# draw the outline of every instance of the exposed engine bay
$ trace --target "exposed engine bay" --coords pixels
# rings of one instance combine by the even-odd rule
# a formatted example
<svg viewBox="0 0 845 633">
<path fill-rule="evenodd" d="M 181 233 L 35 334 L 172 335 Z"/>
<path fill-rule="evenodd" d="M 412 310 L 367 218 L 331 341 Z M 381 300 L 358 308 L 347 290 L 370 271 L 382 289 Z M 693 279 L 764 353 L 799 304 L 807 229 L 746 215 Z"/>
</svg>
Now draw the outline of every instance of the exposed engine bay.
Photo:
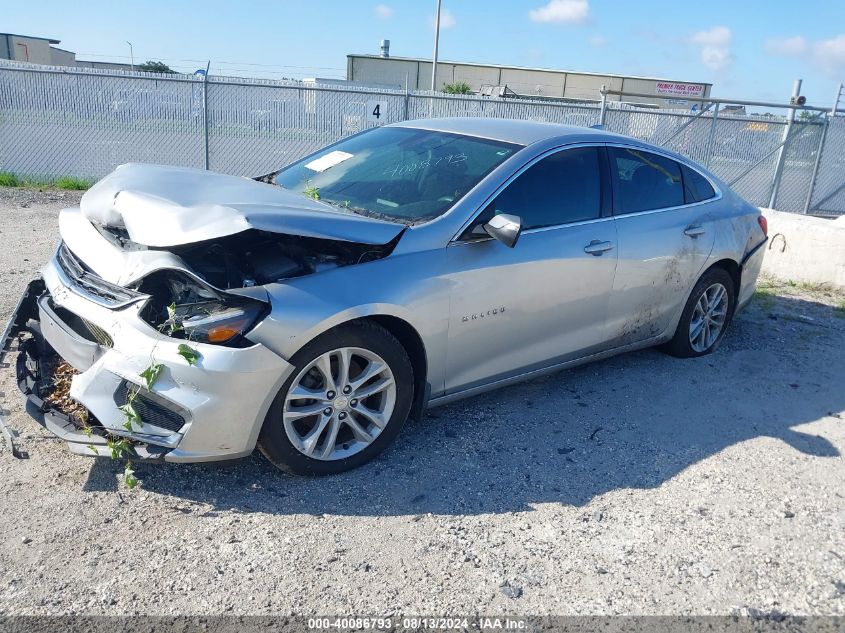
<svg viewBox="0 0 845 633">
<path fill-rule="evenodd" d="M 151 297 L 142 311 L 141 317 L 162 332 L 173 337 L 238 346 L 250 344 L 243 335 L 268 309 L 263 302 L 227 291 L 264 285 L 331 269 L 380 259 L 390 254 L 401 237 L 401 233 L 388 244 L 378 245 L 278 234 L 252 229 L 233 235 L 212 240 L 160 249 L 151 248 L 133 243 L 121 229 L 97 228 L 111 240 L 125 250 L 164 250 L 178 256 L 185 264 L 186 270 L 164 268 L 150 273 L 131 286 L 135 290 Z M 226 329 L 220 329 L 219 323 L 226 323 Z"/>
<path fill-rule="evenodd" d="M 319 272 L 327 269 L 363 263 L 380 259 L 391 253 L 401 236 L 384 245 L 370 245 L 351 242 L 278 234 L 252 229 L 235 235 L 208 241 L 172 247 L 166 249 L 182 258 L 189 267 L 212 286 L 223 290 L 261 285 Z"/>
</svg>

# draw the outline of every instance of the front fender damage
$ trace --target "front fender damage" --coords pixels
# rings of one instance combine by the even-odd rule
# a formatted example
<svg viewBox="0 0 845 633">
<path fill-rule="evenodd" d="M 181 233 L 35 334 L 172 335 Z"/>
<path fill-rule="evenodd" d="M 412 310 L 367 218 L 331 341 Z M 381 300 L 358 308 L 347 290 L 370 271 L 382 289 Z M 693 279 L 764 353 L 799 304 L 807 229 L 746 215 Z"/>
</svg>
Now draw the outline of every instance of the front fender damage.
<svg viewBox="0 0 845 633">
<path fill-rule="evenodd" d="M 73 210 L 63 212 L 63 239 L 80 267 L 69 272 L 56 257 L 42 270 L 43 280 L 32 283 L 25 307 L 14 314 L 12 335 L 26 338 L 17 361 L 18 385 L 28 399 L 27 412 L 49 431 L 66 442 L 75 454 L 109 455 L 110 437 L 130 440 L 135 459 L 175 461 L 203 461 L 241 457 L 252 452 L 269 406 L 293 367 L 273 350 L 249 339 L 249 328 L 272 311 L 265 286 L 342 267 L 358 265 L 390 255 L 405 230 L 386 244 L 378 245 L 274 233 L 252 229 L 230 236 L 160 250 L 133 243 L 121 231 L 94 225 Z M 216 302 L 226 306 L 265 306 L 253 314 L 255 322 L 224 344 L 194 339 L 174 316 Z M 108 296 L 92 296 L 97 284 L 81 285 L 72 273 L 131 290 L 139 299 L 110 305 Z M 138 395 L 132 405 L 142 413 L 140 427 L 127 426 L 121 407 L 130 393 Z M 140 377 L 151 364 L 163 366 L 161 375 L 151 387 Z M 198 352 L 196 366 L 187 363 L 180 350 L 186 345 Z"/>
</svg>

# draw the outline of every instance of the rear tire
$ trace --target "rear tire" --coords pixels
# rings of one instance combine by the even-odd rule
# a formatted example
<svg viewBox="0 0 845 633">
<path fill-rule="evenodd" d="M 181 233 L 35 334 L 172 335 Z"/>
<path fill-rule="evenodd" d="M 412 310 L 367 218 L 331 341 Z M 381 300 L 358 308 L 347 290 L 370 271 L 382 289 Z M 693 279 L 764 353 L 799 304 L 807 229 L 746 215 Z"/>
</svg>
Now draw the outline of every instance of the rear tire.
<svg viewBox="0 0 845 633">
<path fill-rule="evenodd" d="M 326 475 L 340 473 L 364 464 L 382 452 L 398 434 L 409 414 L 414 395 L 414 373 L 407 353 L 399 341 L 385 328 L 369 321 L 358 321 L 342 325 L 316 338 L 294 355 L 290 362 L 296 368 L 280 390 L 269 410 L 258 440 L 258 447 L 268 460 L 283 471 L 298 475 Z"/>
<path fill-rule="evenodd" d="M 735 310 L 735 286 L 731 275 L 722 268 L 716 267 L 705 272 L 692 290 L 673 337 L 663 348 L 668 354 L 682 358 L 699 357 L 713 352 L 718 348 L 731 321 Z"/>
</svg>

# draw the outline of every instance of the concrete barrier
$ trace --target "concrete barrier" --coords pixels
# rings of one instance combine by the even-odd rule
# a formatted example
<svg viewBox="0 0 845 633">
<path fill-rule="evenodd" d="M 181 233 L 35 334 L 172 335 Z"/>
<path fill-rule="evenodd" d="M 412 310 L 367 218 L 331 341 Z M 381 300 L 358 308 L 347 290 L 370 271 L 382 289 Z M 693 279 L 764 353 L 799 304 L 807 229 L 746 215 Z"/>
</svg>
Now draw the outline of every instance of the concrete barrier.
<svg viewBox="0 0 845 633">
<path fill-rule="evenodd" d="M 813 283 L 826 283 L 845 288 L 845 222 L 824 219 L 766 209 L 760 209 L 768 221 L 769 241 L 762 267 L 762 272 L 781 279 Z"/>
</svg>

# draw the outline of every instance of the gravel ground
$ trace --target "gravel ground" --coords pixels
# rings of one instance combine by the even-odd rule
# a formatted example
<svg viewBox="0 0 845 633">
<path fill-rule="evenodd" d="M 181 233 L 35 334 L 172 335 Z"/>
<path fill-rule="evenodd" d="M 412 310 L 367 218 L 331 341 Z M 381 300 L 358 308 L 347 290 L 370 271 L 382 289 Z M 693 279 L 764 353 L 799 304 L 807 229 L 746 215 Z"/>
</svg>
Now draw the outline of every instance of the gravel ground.
<svg viewBox="0 0 845 633">
<path fill-rule="evenodd" d="M 421 422 L 407 426 L 394 447 L 370 465 L 341 476 L 319 479 L 294 478 L 275 471 L 260 455 L 224 465 L 139 465 L 140 489 L 125 490 L 117 463 L 74 456 L 25 415 L 8 369 L 0 382 L 29 460 L 18 461 L 0 451 L 0 614 L 474 614 L 723 614 L 738 613 L 845 614 L 845 314 L 842 295 L 821 289 L 767 281 L 754 303 L 734 323 L 719 352 L 702 360 L 677 360 L 650 349 L 575 369 L 432 411 Z M 79 194 L 0 190 L 0 317 L 6 320 L 22 289 L 57 243 L 56 210 L 76 203 Z"/>
</svg>

